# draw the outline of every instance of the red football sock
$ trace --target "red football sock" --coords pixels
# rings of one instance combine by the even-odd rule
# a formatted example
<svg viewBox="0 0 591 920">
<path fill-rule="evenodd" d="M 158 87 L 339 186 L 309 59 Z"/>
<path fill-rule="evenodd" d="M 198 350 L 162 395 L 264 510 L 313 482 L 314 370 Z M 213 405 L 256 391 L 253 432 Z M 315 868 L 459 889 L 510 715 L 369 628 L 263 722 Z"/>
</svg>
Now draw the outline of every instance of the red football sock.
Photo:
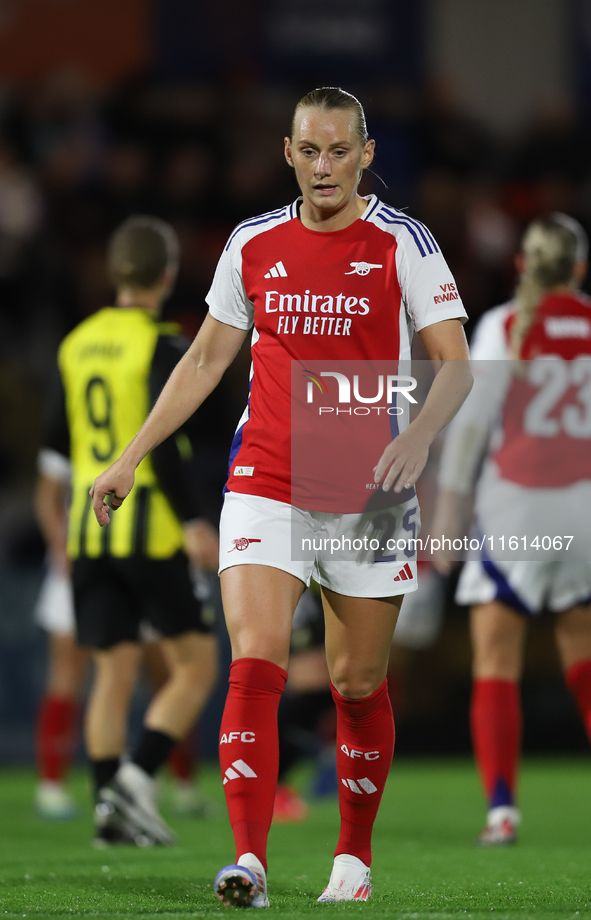
<svg viewBox="0 0 591 920">
<path fill-rule="evenodd" d="M 167 763 L 170 772 L 174 779 L 178 780 L 185 783 L 190 781 L 193 775 L 195 767 L 195 756 L 193 744 L 193 731 L 191 731 L 187 737 L 178 743 L 169 755 Z"/>
<path fill-rule="evenodd" d="M 43 699 L 38 713 L 36 739 L 36 756 L 39 775 L 42 780 L 57 782 L 63 781 L 74 756 L 78 733 L 78 702 L 70 698 L 48 694 Z"/>
<path fill-rule="evenodd" d="M 229 687 L 220 732 L 220 763 L 227 805 L 236 845 L 236 858 L 247 852 L 255 853 L 266 869 L 266 848 L 268 834 L 272 819 L 278 772 L 279 754 L 277 711 L 288 673 L 273 663 L 263 659 L 243 658 L 233 662 L 230 669 Z"/>
<path fill-rule="evenodd" d="M 574 698 L 585 727 L 588 739 L 591 743 L 591 660 L 586 660 L 577 663 L 568 669 L 565 676 L 566 683 L 570 691 Z"/>
<path fill-rule="evenodd" d="M 386 680 L 368 697 L 355 700 L 342 697 L 333 686 L 332 693 L 337 711 L 337 772 L 339 780 L 339 806 L 341 818 L 341 829 L 335 855 L 346 854 L 355 856 L 369 866 L 371 862 L 371 835 L 382 795 L 392 762 L 395 736 L 394 723 L 387 682 Z"/>
<path fill-rule="evenodd" d="M 489 808 L 505 805 L 513 805 L 521 746 L 522 724 L 521 700 L 518 683 L 514 681 L 491 679 L 476 679 L 473 684 L 470 718 L 474 752 L 481 779 L 488 801 Z"/>
</svg>

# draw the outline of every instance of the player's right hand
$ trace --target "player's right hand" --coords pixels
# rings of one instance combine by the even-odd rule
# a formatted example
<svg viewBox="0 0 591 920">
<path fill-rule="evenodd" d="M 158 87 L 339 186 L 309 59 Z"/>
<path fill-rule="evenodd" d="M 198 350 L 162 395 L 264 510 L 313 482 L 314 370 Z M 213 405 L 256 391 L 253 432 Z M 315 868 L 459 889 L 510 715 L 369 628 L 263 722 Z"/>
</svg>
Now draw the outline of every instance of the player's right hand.
<svg viewBox="0 0 591 920">
<path fill-rule="evenodd" d="M 119 508 L 133 487 L 135 479 L 134 470 L 129 468 L 120 458 L 103 473 L 97 477 L 94 484 L 88 492 L 93 500 L 93 508 L 97 521 L 101 527 L 110 524 L 109 511 L 113 511 Z M 105 502 L 110 495 L 110 503 Z"/>
</svg>

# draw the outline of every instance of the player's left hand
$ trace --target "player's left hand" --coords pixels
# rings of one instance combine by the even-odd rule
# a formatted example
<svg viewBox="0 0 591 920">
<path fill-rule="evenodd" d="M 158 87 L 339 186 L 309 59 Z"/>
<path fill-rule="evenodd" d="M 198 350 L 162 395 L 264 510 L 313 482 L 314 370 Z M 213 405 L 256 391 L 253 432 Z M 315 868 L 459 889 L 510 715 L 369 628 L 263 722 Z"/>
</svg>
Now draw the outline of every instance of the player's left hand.
<svg viewBox="0 0 591 920">
<path fill-rule="evenodd" d="M 382 484 L 382 489 L 387 492 L 392 486 L 395 493 L 399 493 L 404 489 L 410 488 L 416 483 L 427 462 L 430 443 L 424 435 L 411 426 L 400 434 L 387 446 L 374 470 L 374 481 Z"/>
</svg>

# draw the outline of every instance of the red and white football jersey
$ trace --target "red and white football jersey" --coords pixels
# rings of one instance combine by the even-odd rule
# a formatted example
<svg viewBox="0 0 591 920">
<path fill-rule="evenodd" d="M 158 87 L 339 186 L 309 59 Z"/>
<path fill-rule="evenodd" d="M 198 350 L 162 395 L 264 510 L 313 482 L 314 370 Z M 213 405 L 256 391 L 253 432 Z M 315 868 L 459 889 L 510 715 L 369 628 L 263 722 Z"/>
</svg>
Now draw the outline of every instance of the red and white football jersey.
<svg viewBox="0 0 591 920">
<path fill-rule="evenodd" d="M 224 323 L 247 331 L 253 326 L 251 383 L 249 402 L 238 426 L 231 449 L 228 489 L 291 503 L 291 396 L 292 362 L 300 362 L 304 372 L 307 362 L 354 361 L 396 361 L 410 358 L 412 332 L 450 318 L 467 318 L 451 272 L 430 232 L 422 223 L 370 196 L 364 214 L 347 228 L 332 232 L 318 232 L 304 227 L 298 216 L 298 201 L 281 209 L 243 222 L 234 230 L 221 256 L 207 300 L 211 316 Z M 337 497 L 320 508 L 313 498 L 305 506 L 311 510 L 362 511 L 368 495 L 360 491 L 358 497 L 348 499 L 345 507 Z M 372 470 L 380 455 L 373 457 L 364 479 L 373 478 Z"/>
<path fill-rule="evenodd" d="M 520 357 L 524 361 L 512 374 L 504 397 L 501 418 L 501 434 L 492 455 L 502 478 L 529 488 L 562 488 L 591 477 L 591 300 L 573 291 L 548 295 L 537 308 L 534 321 L 523 340 Z M 509 303 L 484 315 L 476 330 L 471 350 L 475 362 L 502 359 L 511 361 L 510 336 L 515 317 L 515 307 Z"/>
</svg>

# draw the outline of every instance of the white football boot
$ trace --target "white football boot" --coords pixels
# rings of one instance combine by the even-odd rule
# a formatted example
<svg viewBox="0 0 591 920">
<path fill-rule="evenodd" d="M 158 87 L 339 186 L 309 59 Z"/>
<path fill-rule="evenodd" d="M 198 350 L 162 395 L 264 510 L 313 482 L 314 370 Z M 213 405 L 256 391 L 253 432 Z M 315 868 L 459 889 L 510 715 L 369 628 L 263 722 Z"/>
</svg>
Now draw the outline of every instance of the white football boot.
<svg viewBox="0 0 591 920">
<path fill-rule="evenodd" d="M 35 808 L 39 815 L 48 820 L 65 821 L 75 819 L 77 812 L 76 807 L 71 797 L 64 787 L 60 782 L 44 780 L 38 783 L 35 792 L 34 802 Z"/>
<path fill-rule="evenodd" d="M 335 856 L 333 868 L 327 887 L 317 900 L 321 902 L 356 901 L 367 901 L 371 897 L 373 890 L 370 868 L 364 864 L 361 860 L 354 856 L 346 854 Z"/>
<path fill-rule="evenodd" d="M 270 907 L 267 892 L 267 884 L 266 873 L 259 859 L 252 853 L 246 853 L 239 857 L 237 864 L 225 867 L 218 873 L 214 882 L 214 890 L 219 900 L 226 906 L 261 908 Z"/>
<path fill-rule="evenodd" d="M 118 813 L 129 821 L 156 844 L 163 845 L 172 845 L 176 839 L 174 834 L 159 814 L 156 805 L 157 782 L 137 765 L 130 761 L 121 765 L 112 781 L 99 791 L 99 802 L 106 802 L 112 804 Z"/>
<path fill-rule="evenodd" d="M 486 826 L 480 833 L 477 839 L 478 846 L 504 846 L 513 844 L 517 842 L 517 829 L 522 821 L 519 809 L 514 806 L 499 806 L 488 810 Z"/>
</svg>

